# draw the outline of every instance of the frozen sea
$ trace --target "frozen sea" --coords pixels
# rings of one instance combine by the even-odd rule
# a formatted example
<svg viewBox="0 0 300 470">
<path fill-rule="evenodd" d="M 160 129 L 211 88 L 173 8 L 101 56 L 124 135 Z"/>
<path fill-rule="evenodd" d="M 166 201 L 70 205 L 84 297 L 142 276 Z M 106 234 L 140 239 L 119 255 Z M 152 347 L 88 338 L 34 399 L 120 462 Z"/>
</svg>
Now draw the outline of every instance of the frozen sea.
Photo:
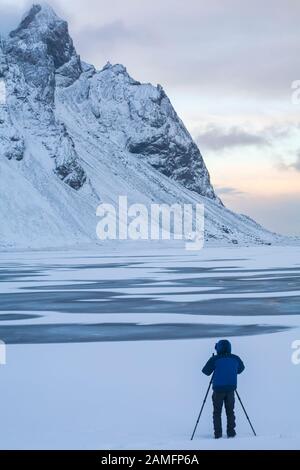
<svg viewBox="0 0 300 470">
<path fill-rule="evenodd" d="M 0 366 L 1 392 L 0 413 L 3 425 L 0 434 L 0 448 L 287 448 L 300 448 L 298 403 L 300 367 L 291 362 L 292 342 L 300 338 L 300 247 L 207 248 L 199 252 L 187 252 L 174 246 L 142 248 L 130 246 L 125 252 L 118 247 L 60 251 L 1 253 L 0 282 L 0 339 L 6 343 L 6 365 Z M 241 412 L 237 415 L 241 426 L 238 439 L 216 443 L 211 438 L 211 403 L 208 404 L 195 440 L 191 443 L 189 438 L 208 379 L 201 374 L 201 368 L 213 351 L 214 343 L 222 337 L 231 337 L 234 352 L 241 354 L 247 369 L 240 379 L 240 393 L 246 400 L 258 429 L 258 438 L 253 439 Z"/>
</svg>

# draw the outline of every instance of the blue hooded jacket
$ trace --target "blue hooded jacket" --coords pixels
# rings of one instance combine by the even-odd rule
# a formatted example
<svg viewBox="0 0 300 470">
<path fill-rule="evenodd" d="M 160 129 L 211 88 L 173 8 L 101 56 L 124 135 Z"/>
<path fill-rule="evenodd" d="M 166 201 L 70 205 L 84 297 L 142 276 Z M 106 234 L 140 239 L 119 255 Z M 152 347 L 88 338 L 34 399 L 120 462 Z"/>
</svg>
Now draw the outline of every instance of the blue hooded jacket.
<svg viewBox="0 0 300 470">
<path fill-rule="evenodd" d="M 245 368 L 245 367 L 241 359 L 237 355 L 231 354 L 231 343 L 227 340 L 221 340 L 214 346 L 218 355 L 213 355 L 208 361 L 202 370 L 203 373 L 208 376 L 213 373 L 213 391 L 226 392 L 235 390 L 237 387 L 237 375 L 241 373 Z"/>
</svg>

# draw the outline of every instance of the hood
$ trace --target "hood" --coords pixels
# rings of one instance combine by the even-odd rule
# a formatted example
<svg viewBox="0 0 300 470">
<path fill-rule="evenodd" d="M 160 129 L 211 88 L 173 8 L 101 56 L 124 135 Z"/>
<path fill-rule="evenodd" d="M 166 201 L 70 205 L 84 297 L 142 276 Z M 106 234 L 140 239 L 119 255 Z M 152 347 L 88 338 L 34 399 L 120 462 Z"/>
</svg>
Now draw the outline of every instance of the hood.
<svg viewBox="0 0 300 470">
<path fill-rule="evenodd" d="M 219 354 L 231 353 L 231 344 L 228 340 L 224 339 L 219 341 L 218 341 L 215 346 L 215 349 L 218 355 Z"/>
</svg>

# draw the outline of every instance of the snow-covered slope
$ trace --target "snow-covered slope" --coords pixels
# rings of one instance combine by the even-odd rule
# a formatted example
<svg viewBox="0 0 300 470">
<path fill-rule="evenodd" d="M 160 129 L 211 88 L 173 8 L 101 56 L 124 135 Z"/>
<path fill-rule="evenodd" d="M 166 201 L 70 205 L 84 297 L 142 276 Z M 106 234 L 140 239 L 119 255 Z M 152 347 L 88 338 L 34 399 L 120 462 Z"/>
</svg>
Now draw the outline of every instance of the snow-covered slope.
<svg viewBox="0 0 300 470">
<path fill-rule="evenodd" d="M 7 103 L 0 106 L 0 246 L 37 247 L 70 245 L 96 240 L 96 207 L 100 201 L 116 203 L 119 195 L 127 195 L 129 202 L 186 203 L 204 202 L 206 212 L 206 239 L 242 243 L 272 242 L 281 239 L 264 229 L 246 216 L 238 215 L 226 209 L 215 194 L 205 164 L 198 148 L 172 106 L 162 87 L 139 83 L 131 78 L 123 66 L 108 64 L 100 71 L 80 60 L 69 35 L 67 23 L 59 18 L 49 6 L 34 5 L 19 25 L 0 46 L 0 79 L 5 81 Z"/>
</svg>

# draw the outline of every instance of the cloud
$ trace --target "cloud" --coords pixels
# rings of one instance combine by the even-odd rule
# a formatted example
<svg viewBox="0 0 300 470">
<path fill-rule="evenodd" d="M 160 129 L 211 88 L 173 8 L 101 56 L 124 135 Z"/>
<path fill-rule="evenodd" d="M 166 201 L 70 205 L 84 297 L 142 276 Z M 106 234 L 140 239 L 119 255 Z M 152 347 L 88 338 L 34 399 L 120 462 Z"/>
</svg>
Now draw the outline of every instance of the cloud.
<svg viewBox="0 0 300 470">
<path fill-rule="evenodd" d="M 265 146 L 271 147 L 276 145 L 284 140 L 295 136 L 298 138 L 300 128 L 299 124 L 282 121 L 282 122 L 267 126 L 256 131 L 247 130 L 244 124 L 241 126 L 224 127 L 226 125 L 209 123 L 196 133 L 196 141 L 200 148 L 204 148 L 214 150 L 220 150 L 228 148 L 252 146 L 260 147 Z"/>
<path fill-rule="evenodd" d="M 278 160 L 276 165 L 279 170 L 295 170 L 300 172 L 300 149 L 294 154 L 296 158 L 294 162 L 290 163 L 286 163 L 282 156 L 278 156 L 277 160 Z"/>
<path fill-rule="evenodd" d="M 246 131 L 246 130 L 240 127 L 232 127 L 228 129 L 225 129 L 219 126 L 213 124 L 209 124 L 204 131 L 200 133 L 196 139 L 197 142 L 201 148 L 203 147 L 208 148 L 214 150 L 221 150 L 227 148 L 237 147 L 242 146 L 263 146 L 270 145 L 269 140 L 265 136 Z"/>
<path fill-rule="evenodd" d="M 97 28 L 90 28 L 81 32 L 82 36 L 88 35 L 88 38 L 94 40 L 96 39 L 102 42 L 107 43 L 112 43 L 110 42 L 116 43 L 120 41 L 127 40 L 131 41 L 136 39 L 134 32 L 129 30 L 124 24 L 124 22 L 120 20 L 116 20 L 112 22 L 101 26 Z"/>
<path fill-rule="evenodd" d="M 221 187 L 215 186 L 215 189 L 218 195 L 226 195 L 233 196 L 238 195 L 245 194 L 244 192 L 237 189 L 233 187 Z"/>
<path fill-rule="evenodd" d="M 297 153 L 296 157 L 296 161 L 291 164 L 290 163 L 290 167 L 298 171 L 300 171 L 300 149 Z"/>
<path fill-rule="evenodd" d="M 117 19 L 113 21 L 96 27 L 88 27 L 80 30 L 76 37 L 76 42 L 80 43 L 81 55 L 90 54 L 94 51 L 99 55 L 99 51 L 104 51 L 101 53 L 105 55 L 107 59 L 114 59 L 108 55 L 114 56 L 120 52 L 120 48 L 135 48 L 137 44 L 141 47 L 146 47 L 156 42 L 149 31 L 141 29 L 137 26 L 136 28 L 129 26 L 121 19 Z M 120 54 L 120 58 L 119 62 L 125 62 L 122 59 Z"/>
<path fill-rule="evenodd" d="M 247 197 L 243 198 L 232 198 L 227 204 L 231 209 L 240 213 L 244 213 L 252 217 L 267 228 L 276 232 L 288 235 L 296 235 L 300 236 L 300 219 L 299 215 L 300 205 L 300 193 L 298 193 L 276 196 L 262 196 L 247 194 Z"/>
</svg>

